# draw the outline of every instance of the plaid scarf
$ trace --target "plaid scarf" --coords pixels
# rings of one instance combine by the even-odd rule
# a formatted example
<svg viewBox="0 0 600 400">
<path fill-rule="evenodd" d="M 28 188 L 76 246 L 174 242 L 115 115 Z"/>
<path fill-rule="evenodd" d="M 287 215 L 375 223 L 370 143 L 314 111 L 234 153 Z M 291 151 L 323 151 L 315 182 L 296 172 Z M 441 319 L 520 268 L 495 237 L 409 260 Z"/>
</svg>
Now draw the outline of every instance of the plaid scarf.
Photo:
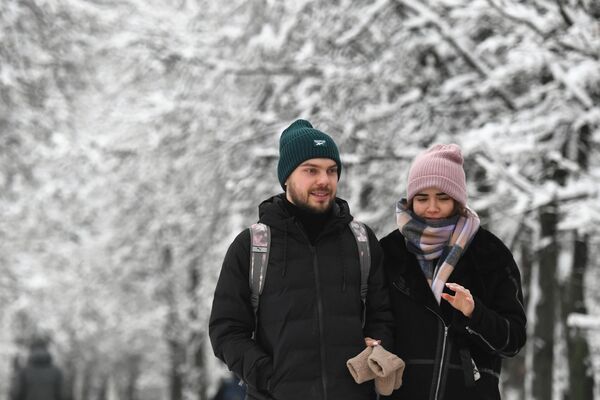
<svg viewBox="0 0 600 400">
<path fill-rule="evenodd" d="M 478 215 L 472 210 L 466 207 L 467 216 L 455 215 L 446 219 L 435 220 L 419 218 L 408 208 L 406 199 L 402 199 L 396 205 L 396 215 L 398 228 L 405 238 L 408 250 L 415 255 L 438 303 L 441 301 L 441 294 L 448 279 L 458 261 L 479 228 L 480 222 Z M 437 260 L 436 266 L 432 263 Z"/>
</svg>

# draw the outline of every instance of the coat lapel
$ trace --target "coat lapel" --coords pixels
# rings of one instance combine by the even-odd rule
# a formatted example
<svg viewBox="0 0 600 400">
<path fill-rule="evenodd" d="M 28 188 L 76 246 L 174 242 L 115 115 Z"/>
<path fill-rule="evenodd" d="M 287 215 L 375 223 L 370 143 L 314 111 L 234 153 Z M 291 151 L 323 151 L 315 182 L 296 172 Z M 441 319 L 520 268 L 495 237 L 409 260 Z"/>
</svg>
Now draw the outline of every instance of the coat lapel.
<svg viewBox="0 0 600 400">
<path fill-rule="evenodd" d="M 433 310 L 439 312 L 440 308 L 426 279 L 415 257 L 411 254 L 406 264 L 406 272 L 404 275 L 407 286 L 411 288 L 411 292 L 409 296 L 419 303 L 423 304 Z"/>
</svg>

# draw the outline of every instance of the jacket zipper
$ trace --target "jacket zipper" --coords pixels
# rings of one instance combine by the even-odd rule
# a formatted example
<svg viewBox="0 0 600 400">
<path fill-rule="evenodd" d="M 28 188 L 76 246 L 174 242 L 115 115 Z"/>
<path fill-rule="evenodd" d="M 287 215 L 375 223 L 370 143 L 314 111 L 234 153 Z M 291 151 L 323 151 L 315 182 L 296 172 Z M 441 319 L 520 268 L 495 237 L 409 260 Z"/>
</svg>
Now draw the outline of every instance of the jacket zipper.
<svg viewBox="0 0 600 400">
<path fill-rule="evenodd" d="M 323 325 L 323 307 L 321 295 L 319 278 L 318 271 L 318 261 L 315 247 L 310 245 L 310 249 L 313 256 L 313 267 L 315 278 L 316 289 L 317 295 L 317 300 L 318 320 L 320 339 L 321 365 L 322 373 L 321 373 L 323 389 L 323 399 L 327 400 L 327 376 L 326 371 L 325 352 L 326 348 L 325 343 Z"/>
<path fill-rule="evenodd" d="M 503 355 L 504 353 L 501 352 L 502 349 L 498 349 L 496 348 L 490 343 L 479 333 L 468 326 L 467 325 L 466 329 L 469 334 L 477 336 L 493 351 L 499 354 Z M 510 330 L 508 333 L 507 342 L 504 347 L 506 347 L 510 338 Z M 508 329 L 510 329 L 510 324 L 507 320 L 507 324 L 509 325 Z"/>
<path fill-rule="evenodd" d="M 327 400 L 327 380 L 326 357 L 325 359 L 326 352 L 326 348 L 324 330 L 324 326 L 323 313 L 324 315 L 322 300 L 319 277 L 318 259 L 316 250 L 316 246 L 312 245 L 306 233 L 300 224 L 296 223 L 296 225 L 308 244 L 310 250 L 313 258 L 313 268 L 315 283 L 317 302 L 318 319 L 319 339 L 321 366 L 321 373 L 323 392 L 323 400 Z"/>
<path fill-rule="evenodd" d="M 434 400 L 438 399 L 442 376 L 443 371 L 443 367 L 445 356 L 447 340 L 448 332 L 448 327 L 445 323 L 442 317 L 429 307 L 425 307 L 430 311 L 438 318 L 444 327 L 444 335 L 443 339 L 441 357 L 439 363 L 439 368 L 437 380 L 436 384 L 436 388 L 434 396 Z"/>
<path fill-rule="evenodd" d="M 444 336 L 442 346 L 441 359 L 440 357 L 438 375 L 436 385 L 436 389 L 434 395 L 434 400 L 438 399 L 441 382 L 442 375 L 447 342 L 448 330 L 449 329 L 440 315 L 429 307 L 425 306 L 425 308 L 435 315 L 437 317 L 444 327 Z M 406 294 L 407 293 L 403 290 L 394 282 L 393 285 L 399 291 Z"/>
<path fill-rule="evenodd" d="M 437 383 L 436 386 L 436 390 L 434 399 L 438 399 L 439 392 L 441 381 L 442 374 L 443 370 L 443 362 L 445 355 L 446 344 L 448 331 L 448 327 L 444 325 L 444 338 L 441 357 L 440 364 L 440 369 L 438 375 Z"/>
</svg>

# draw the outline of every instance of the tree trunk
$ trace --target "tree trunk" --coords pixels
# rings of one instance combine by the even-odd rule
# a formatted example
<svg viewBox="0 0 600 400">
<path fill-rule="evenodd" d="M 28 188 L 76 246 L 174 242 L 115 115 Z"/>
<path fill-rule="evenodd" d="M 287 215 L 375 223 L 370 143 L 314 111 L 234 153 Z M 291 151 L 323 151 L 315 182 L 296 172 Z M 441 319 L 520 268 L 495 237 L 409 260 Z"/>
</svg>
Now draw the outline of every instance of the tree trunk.
<svg viewBox="0 0 600 400">
<path fill-rule="evenodd" d="M 555 297 L 558 293 L 556 277 L 558 252 L 558 245 L 556 237 L 556 233 L 558 218 L 557 204 L 553 203 L 542 209 L 540 213 L 541 231 L 541 247 L 539 251 L 539 266 L 538 283 L 539 297 L 535 309 L 535 323 L 533 339 L 531 337 L 533 348 L 532 393 L 534 400 L 552 400 L 552 389 L 554 362 L 554 336 L 556 316 L 556 305 Z"/>
<path fill-rule="evenodd" d="M 108 392 L 109 379 L 109 375 L 107 374 L 103 374 L 101 378 L 99 379 L 99 383 L 98 392 L 96 398 L 98 400 L 107 400 Z"/>
<path fill-rule="evenodd" d="M 137 400 L 137 387 L 139 378 L 141 374 L 141 368 L 142 357 L 138 355 L 130 355 L 126 360 L 126 379 L 123 396 L 123 400 Z"/>
<path fill-rule="evenodd" d="M 187 380 L 192 399 L 199 400 L 208 400 L 206 390 L 208 385 L 207 378 L 205 356 L 204 348 L 206 332 L 201 328 L 205 326 L 199 319 L 198 310 L 202 309 L 198 295 L 198 290 L 202 279 L 202 275 L 198 267 L 199 262 L 199 258 L 194 258 L 188 267 L 189 281 L 188 294 L 191 306 L 188 315 L 190 320 L 189 324 L 191 328 L 189 332 L 189 337 L 187 346 L 188 360 Z"/>
<path fill-rule="evenodd" d="M 503 387 L 504 397 L 508 397 L 506 393 L 510 392 L 517 395 L 519 399 L 525 399 L 525 377 L 526 375 L 525 352 L 521 351 L 517 356 L 503 361 L 503 376 L 505 376 L 503 383 Z M 520 248 L 518 264 L 521 275 L 524 299 L 524 305 L 528 304 L 529 298 L 529 289 L 530 285 L 533 256 L 531 245 L 533 241 L 531 232 L 527 231 L 522 234 L 519 243 Z"/>
<path fill-rule="evenodd" d="M 570 277 L 563 284 L 561 289 L 562 297 L 562 321 L 566 339 L 566 345 L 569 370 L 569 382 L 563 397 L 566 400 L 591 399 L 593 395 L 594 383 L 586 331 L 576 327 L 569 327 L 566 322 L 571 313 L 587 314 L 584 298 L 584 282 L 588 261 L 588 236 L 574 232 L 573 261 Z M 591 136 L 590 126 L 586 123 L 579 127 L 572 139 L 569 158 L 574 159 L 583 171 L 587 171 L 589 167 L 589 159 Z"/>
<path fill-rule="evenodd" d="M 182 370 L 185 360 L 185 351 L 177 340 L 170 340 L 168 341 L 170 357 L 170 395 L 169 400 L 183 400 L 183 381 Z"/>
<path fill-rule="evenodd" d="M 588 314 L 584 301 L 584 283 L 585 273 L 588 261 L 588 236 L 575 236 L 573 263 L 571 278 L 566 281 L 563 290 L 563 320 L 567 343 L 569 374 L 569 386 L 563 400 L 593 399 L 594 380 L 591 372 L 592 368 L 586 334 L 585 330 L 575 327 L 570 327 L 566 324 L 568 316 L 572 313 Z"/>
<path fill-rule="evenodd" d="M 93 381 L 92 376 L 92 367 L 89 362 L 84 362 L 83 365 L 84 367 L 81 375 L 79 389 L 76 395 L 76 399 L 81 400 L 86 400 L 91 398 Z"/>
<path fill-rule="evenodd" d="M 161 266 L 165 279 L 163 291 L 164 299 L 168 307 L 168 311 L 165 328 L 165 334 L 169 352 L 169 376 L 170 400 L 183 400 L 183 369 L 185 362 L 185 349 L 181 344 L 179 339 L 180 329 L 180 321 L 178 315 L 174 280 L 172 271 L 173 261 L 172 251 L 170 246 L 166 245 L 162 248 L 161 261 Z"/>
</svg>

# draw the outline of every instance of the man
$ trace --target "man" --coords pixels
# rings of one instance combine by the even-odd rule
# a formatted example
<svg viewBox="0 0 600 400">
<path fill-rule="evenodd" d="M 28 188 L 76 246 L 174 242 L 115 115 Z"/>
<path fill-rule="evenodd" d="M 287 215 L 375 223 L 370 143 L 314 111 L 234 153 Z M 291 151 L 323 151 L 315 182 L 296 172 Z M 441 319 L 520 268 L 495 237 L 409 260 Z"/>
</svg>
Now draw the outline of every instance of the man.
<svg viewBox="0 0 600 400">
<path fill-rule="evenodd" d="M 63 385 L 63 378 L 60 369 L 53 364 L 52 359 L 47 347 L 47 340 L 40 338 L 34 338 L 30 346 L 30 352 L 27 366 L 16 373 L 11 390 L 11 400 L 62 400 L 66 398 Z"/>
<path fill-rule="evenodd" d="M 246 230 L 237 236 L 227 252 L 216 288 L 210 320 L 209 332 L 215 354 L 239 377 L 247 384 L 247 399 L 304 400 L 336 400 L 371 399 L 374 395 L 372 381 L 359 385 L 355 383 L 346 367 L 346 361 L 365 349 L 365 337 L 380 340 L 391 347 L 391 318 L 388 295 L 384 286 L 381 251 L 373 232 L 368 228 L 371 263 L 366 301 L 365 326 L 363 330 L 363 308 L 360 295 L 361 271 L 357 242 L 349 225 L 353 218 L 345 201 L 336 197 L 336 190 L 342 167 L 337 147 L 330 136 L 313 128 L 309 121 L 297 120 L 284 130 L 280 139 L 280 157 L 278 165 L 278 178 L 285 192 L 263 202 L 259 207 L 260 222 L 269 226 L 271 232 L 269 261 L 255 327 L 255 318 L 250 299 L 249 272 L 250 256 L 250 232 Z"/>
</svg>

